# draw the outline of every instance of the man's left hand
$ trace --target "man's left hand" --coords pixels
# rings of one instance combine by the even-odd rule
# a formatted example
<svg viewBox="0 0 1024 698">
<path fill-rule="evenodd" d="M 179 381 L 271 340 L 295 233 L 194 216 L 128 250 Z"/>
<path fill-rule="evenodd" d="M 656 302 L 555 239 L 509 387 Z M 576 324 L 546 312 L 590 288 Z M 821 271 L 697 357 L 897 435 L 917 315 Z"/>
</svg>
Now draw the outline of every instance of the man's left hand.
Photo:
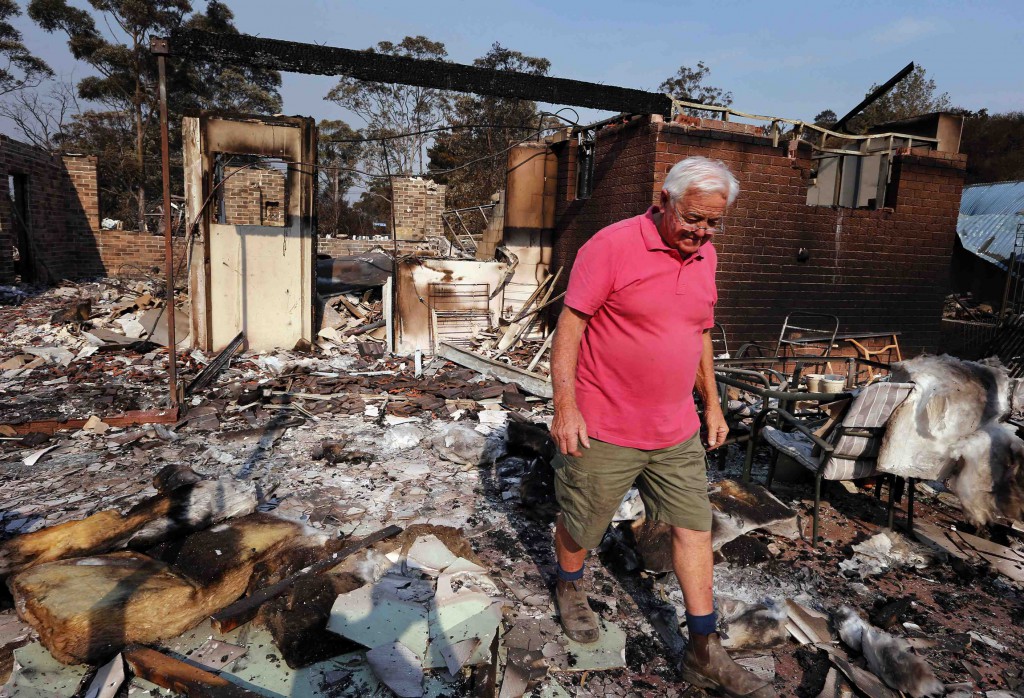
<svg viewBox="0 0 1024 698">
<path fill-rule="evenodd" d="M 720 406 L 713 403 L 705 409 L 704 415 L 707 428 L 707 432 L 708 450 L 713 450 L 719 447 L 726 439 L 728 435 L 729 429 Z"/>
</svg>

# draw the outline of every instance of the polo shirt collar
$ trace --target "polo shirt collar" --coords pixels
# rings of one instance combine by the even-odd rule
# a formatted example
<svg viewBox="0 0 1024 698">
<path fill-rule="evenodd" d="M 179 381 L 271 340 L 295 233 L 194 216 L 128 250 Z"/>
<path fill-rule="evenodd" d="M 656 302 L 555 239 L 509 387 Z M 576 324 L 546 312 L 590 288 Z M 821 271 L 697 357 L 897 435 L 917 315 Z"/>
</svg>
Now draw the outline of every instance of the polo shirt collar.
<svg viewBox="0 0 1024 698">
<path fill-rule="evenodd" d="M 647 251 L 664 251 L 673 252 L 678 256 L 678 251 L 666 245 L 659 232 L 656 224 L 654 220 L 654 214 L 660 212 L 664 215 L 659 206 L 653 204 L 640 219 L 641 232 Z M 684 262 L 686 263 L 703 260 L 704 256 L 699 250 L 694 254 L 690 255 Z"/>
<path fill-rule="evenodd" d="M 660 211 L 659 207 L 655 205 L 649 208 L 641 218 L 641 231 L 647 250 L 652 251 L 660 250 L 665 251 L 673 251 L 664 242 L 659 232 L 656 224 L 654 220 L 654 214 Z"/>
</svg>

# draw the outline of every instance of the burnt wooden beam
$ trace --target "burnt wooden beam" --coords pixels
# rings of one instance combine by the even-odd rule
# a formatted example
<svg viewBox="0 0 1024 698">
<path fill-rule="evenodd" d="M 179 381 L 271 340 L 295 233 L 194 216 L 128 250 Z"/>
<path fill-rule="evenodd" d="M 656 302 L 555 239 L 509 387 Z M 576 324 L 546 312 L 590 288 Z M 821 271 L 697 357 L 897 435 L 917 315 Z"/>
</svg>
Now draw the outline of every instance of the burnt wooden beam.
<svg viewBox="0 0 1024 698">
<path fill-rule="evenodd" d="M 135 675 L 158 686 L 190 698 L 262 698 L 262 694 L 247 689 L 220 676 L 147 647 L 134 647 L 124 651 L 123 656 Z"/>
<path fill-rule="evenodd" d="M 271 39 L 242 34 L 221 34 L 192 29 L 174 30 L 170 38 L 170 55 L 188 59 L 200 59 L 216 63 L 250 65 L 284 72 L 351 77 L 361 80 L 447 90 L 628 113 L 670 115 L 671 99 L 665 94 L 563 78 L 540 76 L 510 71 L 502 71 L 469 65 L 381 54 L 373 52 Z"/>
<path fill-rule="evenodd" d="M 254 618 L 263 604 L 283 594 L 301 579 L 321 573 L 336 566 L 349 556 L 376 543 L 401 534 L 403 529 L 393 524 L 369 535 L 315 563 L 306 569 L 288 577 L 281 581 L 259 590 L 250 595 L 239 600 L 214 614 L 211 618 L 212 627 L 218 632 L 226 633 L 248 622 Z"/>
<path fill-rule="evenodd" d="M 179 418 L 179 411 L 176 407 L 168 410 L 155 410 L 129 411 L 121 414 L 102 416 L 102 421 L 112 427 L 123 427 L 150 424 L 175 424 Z M 8 424 L 2 425 L 12 428 L 16 434 L 21 435 L 36 433 L 54 434 L 59 431 L 80 429 L 87 423 L 88 419 L 70 419 L 62 421 L 55 419 L 46 419 L 15 424 Z"/>
<path fill-rule="evenodd" d="M 847 122 L 857 115 L 871 104 L 886 94 L 914 70 L 915 66 L 914 62 L 911 62 L 885 83 L 874 90 L 869 94 L 857 105 L 832 126 L 832 130 L 842 132 Z"/>
</svg>

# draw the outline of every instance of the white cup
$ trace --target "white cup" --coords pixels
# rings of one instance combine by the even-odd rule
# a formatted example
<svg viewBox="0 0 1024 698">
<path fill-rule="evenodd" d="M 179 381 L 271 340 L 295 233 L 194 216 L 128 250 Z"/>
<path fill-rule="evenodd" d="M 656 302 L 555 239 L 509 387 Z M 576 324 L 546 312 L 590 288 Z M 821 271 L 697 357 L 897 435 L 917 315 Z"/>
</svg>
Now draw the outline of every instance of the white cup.
<svg viewBox="0 0 1024 698">
<path fill-rule="evenodd" d="M 822 374 L 813 373 L 811 374 L 806 374 L 805 376 L 808 392 L 815 393 L 821 392 L 821 383 L 825 376 Z"/>
</svg>

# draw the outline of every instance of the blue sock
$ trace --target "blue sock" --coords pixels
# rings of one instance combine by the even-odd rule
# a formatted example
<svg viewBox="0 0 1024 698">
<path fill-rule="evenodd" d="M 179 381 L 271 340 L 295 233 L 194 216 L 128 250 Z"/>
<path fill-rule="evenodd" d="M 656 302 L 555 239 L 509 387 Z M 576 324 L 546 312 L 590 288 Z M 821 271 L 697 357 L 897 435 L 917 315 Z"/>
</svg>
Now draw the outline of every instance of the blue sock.
<svg viewBox="0 0 1024 698">
<path fill-rule="evenodd" d="M 686 621 L 688 632 L 692 635 L 694 634 L 707 635 L 717 632 L 717 616 L 716 611 L 706 615 L 696 616 L 686 612 Z"/>
<path fill-rule="evenodd" d="M 580 569 L 574 572 L 568 572 L 563 569 L 560 564 L 557 567 L 557 571 L 558 579 L 565 582 L 572 582 L 579 581 L 584 575 L 584 568 L 581 567 Z"/>
</svg>

